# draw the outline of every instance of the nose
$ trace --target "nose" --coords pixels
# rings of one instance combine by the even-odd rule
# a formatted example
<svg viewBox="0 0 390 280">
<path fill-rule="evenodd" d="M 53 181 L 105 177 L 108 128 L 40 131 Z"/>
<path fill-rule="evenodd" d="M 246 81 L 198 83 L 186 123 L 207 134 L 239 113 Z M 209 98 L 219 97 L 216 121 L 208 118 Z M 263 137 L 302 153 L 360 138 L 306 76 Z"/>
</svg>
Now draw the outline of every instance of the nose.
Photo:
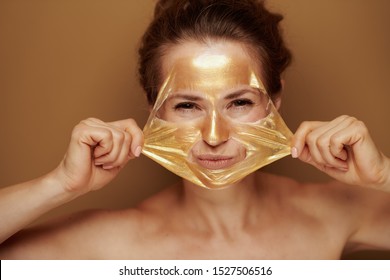
<svg viewBox="0 0 390 280">
<path fill-rule="evenodd" d="M 225 121 L 217 112 L 213 111 L 211 115 L 207 119 L 204 124 L 202 131 L 202 135 L 203 141 L 205 141 L 208 145 L 213 146 L 217 146 L 225 142 L 229 139 L 229 128 L 226 122 Z"/>
</svg>

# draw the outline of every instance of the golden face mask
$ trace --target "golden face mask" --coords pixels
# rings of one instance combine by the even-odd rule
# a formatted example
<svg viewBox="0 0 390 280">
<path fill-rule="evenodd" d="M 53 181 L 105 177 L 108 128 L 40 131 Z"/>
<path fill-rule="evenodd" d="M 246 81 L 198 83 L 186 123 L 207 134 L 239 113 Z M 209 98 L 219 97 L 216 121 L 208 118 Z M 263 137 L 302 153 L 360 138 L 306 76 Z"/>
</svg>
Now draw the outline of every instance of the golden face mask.
<svg viewBox="0 0 390 280">
<path fill-rule="evenodd" d="M 143 131 L 145 139 L 142 153 L 174 173 L 202 187 L 213 189 L 225 187 L 238 181 L 258 169 L 289 154 L 292 134 L 282 119 L 274 106 L 261 81 L 245 60 L 238 57 L 218 54 L 205 54 L 197 56 L 179 59 L 175 64 L 159 92 L 156 102 Z M 232 164 L 224 164 L 224 158 L 218 158 L 218 155 L 210 155 L 210 151 L 221 151 L 223 145 L 236 148 L 233 152 L 237 153 L 237 146 L 241 152 L 242 159 L 235 162 L 231 159 Z M 207 147 L 208 159 L 200 158 L 194 151 L 198 146 Z M 218 163 L 214 167 L 213 160 Z"/>
</svg>

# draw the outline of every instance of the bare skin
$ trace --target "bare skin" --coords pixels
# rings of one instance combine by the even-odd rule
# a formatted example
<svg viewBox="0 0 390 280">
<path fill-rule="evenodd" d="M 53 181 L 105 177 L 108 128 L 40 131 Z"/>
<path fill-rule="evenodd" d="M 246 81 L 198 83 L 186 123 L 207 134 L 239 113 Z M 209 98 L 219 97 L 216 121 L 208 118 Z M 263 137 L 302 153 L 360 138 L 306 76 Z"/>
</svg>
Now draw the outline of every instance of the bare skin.
<svg viewBox="0 0 390 280">
<path fill-rule="evenodd" d="M 246 178 L 247 185 L 240 186 L 236 189 L 220 190 L 210 195 L 210 191 L 189 184 L 184 187 L 179 185 L 171 187 L 145 201 L 134 209 L 119 211 L 93 211 L 80 214 L 41 228 L 23 231 L 16 235 L 2 246 L 0 258 L 47 259 L 228 259 L 338 259 L 342 254 L 364 249 L 390 248 L 389 231 L 390 196 L 378 191 L 343 185 L 337 182 L 326 184 L 300 184 L 289 179 L 259 172 Z"/>
<path fill-rule="evenodd" d="M 199 187 L 185 180 L 175 186 L 170 187 L 143 202 L 133 209 L 117 211 L 93 211 L 82 213 L 32 229 L 25 229 L 32 221 L 53 208 L 94 190 L 98 190 L 111 181 L 126 163 L 139 155 L 143 140 L 142 132 L 132 119 L 108 123 L 93 119 L 84 120 L 74 129 L 67 153 L 58 168 L 41 178 L 0 190 L 0 213 L 3 226 L 0 230 L 0 259 L 252 259 L 339 259 L 342 253 L 366 249 L 390 249 L 390 160 L 377 149 L 363 123 L 349 116 L 342 116 L 330 122 L 305 122 L 296 131 L 292 145 L 294 157 L 313 165 L 337 180 L 326 184 L 302 184 L 288 178 L 259 172 L 249 175 L 240 182 L 221 190 L 210 190 Z M 228 150 L 231 155 L 238 155 L 239 149 L 226 138 L 209 144 L 206 134 L 203 141 L 197 144 L 198 152 L 218 154 Z M 181 56 L 209 50 L 210 46 L 195 43 L 184 43 L 164 58 L 167 66 Z M 223 52 L 242 54 L 242 47 L 224 42 L 213 46 Z"/>
</svg>

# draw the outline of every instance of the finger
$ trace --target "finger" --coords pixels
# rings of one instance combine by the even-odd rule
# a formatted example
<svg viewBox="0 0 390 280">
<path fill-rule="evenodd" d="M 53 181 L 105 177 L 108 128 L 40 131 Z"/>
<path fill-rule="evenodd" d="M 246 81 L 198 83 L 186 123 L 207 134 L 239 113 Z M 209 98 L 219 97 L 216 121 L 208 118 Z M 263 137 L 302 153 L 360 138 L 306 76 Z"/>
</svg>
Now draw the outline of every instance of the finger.
<svg viewBox="0 0 390 280">
<path fill-rule="evenodd" d="M 306 144 L 306 139 L 307 135 L 315 129 L 323 125 L 324 124 L 323 122 L 313 121 L 305 121 L 299 126 L 294 135 L 292 141 L 292 156 L 295 158 L 299 158 L 304 149 L 304 148 Z"/>
<path fill-rule="evenodd" d="M 334 120 L 335 126 L 331 121 L 332 127 L 327 133 L 323 135 L 323 139 L 318 141 L 319 143 L 322 142 L 325 144 L 321 147 L 323 150 L 324 154 L 327 154 L 329 158 L 333 157 L 337 160 L 346 161 L 348 158 L 348 153 L 346 147 L 351 146 L 357 143 L 361 138 L 361 134 L 359 134 L 359 130 L 355 124 L 362 123 L 355 118 L 347 116 L 343 116 Z M 327 143 L 328 148 L 325 147 Z M 336 122 L 339 121 L 339 123 Z"/>
<path fill-rule="evenodd" d="M 107 124 L 103 121 L 99 119 L 95 118 L 88 118 L 84 120 L 81 122 L 89 126 L 94 127 L 105 127 L 106 125 Z"/>
<path fill-rule="evenodd" d="M 306 144 L 309 150 L 312 160 L 318 165 L 323 166 L 327 165 L 326 157 L 325 159 L 324 157 L 324 151 L 323 146 L 328 147 L 328 142 L 325 140 L 328 140 L 322 136 L 328 131 L 330 126 L 329 123 L 324 123 L 323 125 L 316 128 L 310 132 L 306 135 Z M 320 141 L 321 138 L 321 143 Z"/>
<path fill-rule="evenodd" d="M 121 168 L 125 166 L 125 165 L 131 158 L 129 155 L 130 148 L 131 142 L 131 136 L 129 133 L 125 133 L 124 131 L 124 140 L 121 146 L 117 157 L 116 160 L 109 165 L 105 166 L 108 167 L 112 168 L 115 167 L 119 167 Z"/>
<path fill-rule="evenodd" d="M 113 137 L 112 133 L 108 130 L 104 128 L 93 127 L 93 128 L 82 123 L 76 130 L 74 137 L 77 138 L 77 141 L 82 144 L 87 145 L 92 149 L 94 149 L 94 153 L 102 154 L 106 154 L 110 152 L 113 146 Z"/>
<path fill-rule="evenodd" d="M 342 142 L 336 141 L 335 140 L 334 136 L 341 132 L 344 132 L 347 127 L 351 124 L 352 119 L 349 117 L 345 117 L 341 118 L 338 118 L 332 121 L 326 126 L 327 130 L 317 137 L 316 144 L 317 148 L 326 164 L 330 167 L 338 168 L 344 170 L 348 168 L 348 164 L 344 161 L 347 159 L 347 153 Z"/>
<path fill-rule="evenodd" d="M 127 120 L 122 120 L 110 123 L 124 130 L 131 135 L 131 153 L 129 154 L 132 158 L 133 156 L 138 157 L 140 154 L 142 149 L 144 138 L 142 130 L 140 128 L 135 121 L 136 120 L 130 119 L 125 119 Z"/>
<path fill-rule="evenodd" d="M 316 142 L 317 146 L 324 158 L 328 159 L 330 164 L 334 158 L 338 158 L 342 160 L 346 160 L 347 154 L 344 154 L 343 151 L 344 146 L 342 143 L 338 145 L 339 153 L 337 154 L 331 153 L 334 148 L 333 144 L 337 143 L 331 143 L 331 140 L 334 134 L 338 132 L 343 130 L 350 125 L 354 118 L 344 115 L 343 115 L 331 121 L 326 125 L 325 125 L 321 135 L 318 136 L 318 140 Z"/>
<path fill-rule="evenodd" d="M 364 124 L 360 121 L 352 117 L 349 121 L 349 125 L 342 130 L 340 130 L 331 136 L 330 141 L 330 145 L 331 151 L 334 156 L 342 159 L 347 160 L 348 154 L 345 147 L 352 147 L 352 149 L 365 138 L 370 138 L 366 136 L 368 136 L 368 132 Z"/>
<path fill-rule="evenodd" d="M 300 155 L 299 159 L 307 163 L 312 165 L 318 169 L 322 171 L 335 178 L 338 178 L 335 176 L 339 176 L 345 173 L 347 170 L 343 168 L 337 168 L 333 166 L 323 165 L 325 164 L 319 164 L 312 159 L 310 152 L 307 146 L 306 145 Z"/>
<path fill-rule="evenodd" d="M 299 157 L 302 161 L 310 163 L 318 167 L 329 167 L 342 169 L 343 171 L 347 168 L 347 164 L 339 159 L 335 158 L 331 153 L 329 149 L 329 139 L 331 134 L 340 129 L 348 124 L 344 123 L 347 116 L 342 116 L 335 119 L 330 122 L 307 122 L 303 123 L 296 133 L 297 137 L 301 137 L 301 141 L 303 141 L 303 137 L 305 137 L 304 142 L 304 148 L 300 150 Z"/>
<path fill-rule="evenodd" d="M 116 166 L 115 163 L 117 160 L 121 152 L 123 144 L 125 140 L 126 136 L 125 137 L 126 132 L 116 129 L 118 128 L 109 128 L 111 129 L 106 128 L 112 133 L 112 140 L 113 144 L 111 150 L 107 153 L 95 158 L 95 163 L 98 165 L 103 165 L 104 168 L 111 168 Z"/>
<path fill-rule="evenodd" d="M 99 166 L 100 165 L 104 165 L 106 167 L 111 167 L 111 165 L 116 165 L 117 157 L 119 156 L 123 142 L 122 139 L 130 139 L 126 135 L 124 127 L 126 127 L 126 124 L 132 124 L 132 120 L 124 120 L 113 122 L 104 122 L 98 119 L 94 118 L 89 118 L 84 121 L 90 127 L 107 129 L 111 131 L 113 135 L 114 142 L 113 149 L 109 154 L 107 153 L 98 146 L 95 152 L 95 158 L 99 158 L 97 162 Z"/>
<path fill-rule="evenodd" d="M 347 162 L 348 158 L 347 145 L 344 145 L 342 139 L 338 136 L 341 134 L 343 134 L 347 132 L 345 131 L 337 131 L 339 132 L 335 132 L 331 137 L 330 135 L 329 146 L 329 151 L 331 155 L 335 158 L 345 162 L 346 160 Z"/>
<path fill-rule="evenodd" d="M 93 150 L 93 155 L 95 159 L 107 154 L 112 150 L 113 144 L 113 134 L 104 122 L 98 119 L 94 118 L 89 118 L 80 122 L 86 133 L 90 135 L 90 138 L 85 138 L 84 141 L 90 145 Z"/>
<path fill-rule="evenodd" d="M 312 158 L 308 147 L 306 146 L 305 145 L 299 155 L 299 159 L 303 161 L 304 162 L 308 163 L 313 164 Z"/>
<path fill-rule="evenodd" d="M 369 135 L 366 127 L 363 122 L 360 121 L 352 117 L 351 117 L 349 121 L 349 124 L 344 134 L 343 131 L 340 131 L 339 134 L 334 136 L 334 140 L 337 141 L 342 142 L 344 146 L 345 145 L 352 146 L 354 145 L 363 139 L 365 135 Z M 355 133 L 350 133 L 353 132 Z"/>
<path fill-rule="evenodd" d="M 332 125 L 336 125 L 339 123 L 343 122 L 349 116 L 343 115 L 338 117 L 330 122 L 312 121 L 306 121 L 301 123 L 293 137 L 292 143 L 292 147 L 296 148 L 298 152 L 298 157 L 301 152 L 302 152 L 303 148 L 306 144 L 306 139 L 307 135 L 313 131 L 318 129 L 319 128 L 324 127 L 328 124 Z"/>
</svg>

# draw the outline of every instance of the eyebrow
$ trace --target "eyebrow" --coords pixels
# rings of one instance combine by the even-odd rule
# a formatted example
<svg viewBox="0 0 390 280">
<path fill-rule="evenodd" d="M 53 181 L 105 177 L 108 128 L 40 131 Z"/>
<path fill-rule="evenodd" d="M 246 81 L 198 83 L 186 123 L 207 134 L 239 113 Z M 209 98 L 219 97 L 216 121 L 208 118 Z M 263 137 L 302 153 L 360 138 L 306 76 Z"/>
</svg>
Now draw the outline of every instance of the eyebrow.
<svg viewBox="0 0 390 280">
<path fill-rule="evenodd" d="M 229 100 L 237 98 L 247 93 L 257 94 L 261 92 L 257 89 L 253 88 L 244 88 L 231 93 L 224 97 L 225 100 Z M 169 97 L 169 99 L 184 99 L 190 101 L 200 101 L 204 99 L 204 98 L 201 97 L 196 95 L 181 93 L 177 93 Z"/>
<path fill-rule="evenodd" d="M 242 89 L 229 94 L 223 98 L 226 100 L 229 100 L 237 98 L 245 94 L 246 93 L 250 93 L 254 94 L 261 93 L 258 90 L 246 88 L 244 89 Z"/>
<path fill-rule="evenodd" d="M 192 101 L 198 101 L 203 100 L 203 98 L 199 96 L 189 94 L 177 93 L 179 94 L 175 94 L 168 99 L 176 99 L 178 98 L 187 100 Z"/>
</svg>

